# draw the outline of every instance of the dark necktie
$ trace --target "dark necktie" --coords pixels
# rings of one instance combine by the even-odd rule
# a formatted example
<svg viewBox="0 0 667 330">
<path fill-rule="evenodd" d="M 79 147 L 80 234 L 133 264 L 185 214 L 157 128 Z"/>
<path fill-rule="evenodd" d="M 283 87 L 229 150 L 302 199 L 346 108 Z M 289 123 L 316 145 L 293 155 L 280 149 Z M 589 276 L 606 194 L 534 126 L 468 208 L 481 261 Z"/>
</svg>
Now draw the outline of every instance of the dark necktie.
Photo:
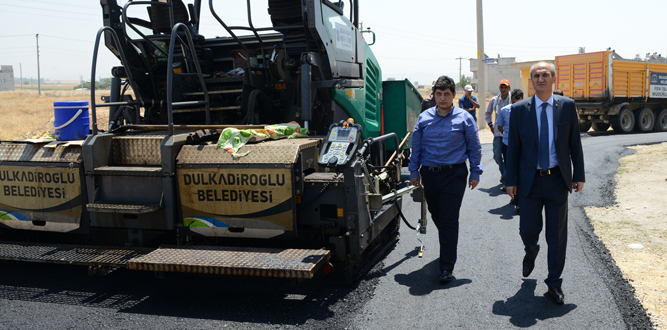
<svg viewBox="0 0 667 330">
<path fill-rule="evenodd" d="M 547 115 L 547 109 L 548 103 L 544 102 L 541 106 L 542 107 L 541 118 L 540 140 L 539 149 L 539 165 L 543 170 L 547 170 L 549 167 L 549 130 Z"/>
</svg>

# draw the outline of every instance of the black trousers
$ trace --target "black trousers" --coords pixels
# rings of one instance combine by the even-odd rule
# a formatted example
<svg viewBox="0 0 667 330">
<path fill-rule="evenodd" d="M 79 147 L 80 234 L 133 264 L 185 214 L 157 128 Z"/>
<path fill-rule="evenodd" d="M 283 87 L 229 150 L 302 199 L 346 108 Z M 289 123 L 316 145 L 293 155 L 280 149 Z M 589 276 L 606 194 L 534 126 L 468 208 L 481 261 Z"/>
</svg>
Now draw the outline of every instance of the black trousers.
<svg viewBox="0 0 667 330">
<path fill-rule="evenodd" d="M 467 184 L 468 172 L 466 166 L 462 166 L 456 168 L 433 172 L 425 168 L 420 170 L 425 195 L 427 202 L 429 211 L 438 230 L 440 249 L 440 255 L 439 266 L 441 271 L 453 271 L 457 258 L 457 250 L 459 226 L 459 212 Z"/>
<path fill-rule="evenodd" d="M 520 234 L 525 247 L 525 252 L 530 259 L 536 257 L 539 251 L 539 236 L 543 226 L 542 212 L 544 208 L 546 229 L 545 234 L 548 250 L 548 276 L 545 282 L 549 287 L 561 286 L 562 281 L 561 276 L 565 263 L 567 239 L 568 203 L 568 190 L 560 172 L 547 176 L 535 175 L 534 181 L 528 195 L 522 194 L 519 203 L 521 211 L 520 216 Z"/>
</svg>

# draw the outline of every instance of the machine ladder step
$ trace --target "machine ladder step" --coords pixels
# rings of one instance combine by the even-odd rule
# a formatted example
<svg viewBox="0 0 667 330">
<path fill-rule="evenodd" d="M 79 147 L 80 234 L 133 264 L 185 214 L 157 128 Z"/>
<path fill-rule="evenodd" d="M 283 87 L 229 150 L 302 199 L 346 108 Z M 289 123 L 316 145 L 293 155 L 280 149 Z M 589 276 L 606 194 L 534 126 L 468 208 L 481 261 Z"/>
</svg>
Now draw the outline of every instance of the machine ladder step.
<svg viewBox="0 0 667 330">
<path fill-rule="evenodd" d="M 110 247 L 78 245 L 37 243 L 20 242 L 0 241 L 0 260 L 7 260 L 50 263 L 95 266 L 122 267 L 127 267 L 127 263 L 130 259 L 145 255 L 155 250 L 155 248 L 125 247 Z"/>
<path fill-rule="evenodd" d="M 177 246 L 161 246 L 160 248 L 148 254 L 136 257 L 128 261 L 128 268 L 134 270 L 169 272 L 180 272 L 229 275 L 309 279 L 313 277 L 316 271 L 320 269 L 330 259 L 330 251 L 322 249 L 317 250 L 237 247 L 197 246 L 181 247 Z"/>
<path fill-rule="evenodd" d="M 93 202 L 86 205 L 88 212 L 109 213 L 136 214 L 142 214 L 147 213 L 154 212 L 162 208 L 160 204 L 150 204 L 128 203 L 97 202 Z"/>
</svg>

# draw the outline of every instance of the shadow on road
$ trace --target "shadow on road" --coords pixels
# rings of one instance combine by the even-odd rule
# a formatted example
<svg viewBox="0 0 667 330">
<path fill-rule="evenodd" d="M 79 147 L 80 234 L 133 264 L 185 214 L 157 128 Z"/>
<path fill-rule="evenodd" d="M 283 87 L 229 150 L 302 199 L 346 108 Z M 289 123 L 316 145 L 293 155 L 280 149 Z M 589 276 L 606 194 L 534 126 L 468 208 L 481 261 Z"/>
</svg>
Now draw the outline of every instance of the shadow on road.
<svg viewBox="0 0 667 330">
<path fill-rule="evenodd" d="M 513 217 L 518 217 L 519 215 L 516 210 L 514 205 L 510 204 L 507 204 L 503 206 L 498 208 L 492 209 L 488 211 L 491 214 L 500 215 L 500 219 L 507 220 L 511 220 L 515 218 Z"/>
<path fill-rule="evenodd" d="M 335 311 L 342 307 L 356 309 L 372 296 L 374 281 L 361 281 L 352 286 L 346 286 L 340 281 L 320 279 L 313 279 L 298 283 L 283 279 L 170 273 L 163 279 L 156 279 L 153 273 L 120 269 L 103 276 L 86 277 L 86 268 L 78 266 L 22 263 L 2 261 L 0 265 L 0 300 L 21 301 L 109 309 L 122 313 L 130 313 L 200 319 L 220 320 L 264 324 L 275 324 L 302 325 L 307 322 L 326 320 L 335 317 Z"/>
<path fill-rule="evenodd" d="M 535 296 L 535 292 L 537 281 L 532 279 L 523 279 L 523 284 L 516 294 L 505 301 L 496 301 L 493 305 L 492 314 L 498 315 L 509 316 L 512 324 L 518 327 L 529 327 L 535 325 L 539 319 L 542 321 L 547 319 L 561 317 L 573 310 L 577 308 L 577 304 L 570 304 L 558 305 L 554 304 L 546 294 L 542 296 Z"/>
<path fill-rule="evenodd" d="M 479 188 L 479 190 L 483 192 L 488 193 L 490 197 L 496 197 L 507 193 L 501 190 L 502 184 L 499 183 L 498 185 L 488 188 Z"/>
<path fill-rule="evenodd" d="M 436 290 L 448 289 L 472 283 L 472 280 L 459 278 L 455 276 L 453 281 L 445 285 L 439 284 L 438 279 L 440 272 L 438 263 L 438 259 L 435 259 L 423 267 L 408 274 L 395 274 L 395 281 L 400 284 L 409 287 L 410 294 L 417 296 L 427 295 Z"/>
</svg>

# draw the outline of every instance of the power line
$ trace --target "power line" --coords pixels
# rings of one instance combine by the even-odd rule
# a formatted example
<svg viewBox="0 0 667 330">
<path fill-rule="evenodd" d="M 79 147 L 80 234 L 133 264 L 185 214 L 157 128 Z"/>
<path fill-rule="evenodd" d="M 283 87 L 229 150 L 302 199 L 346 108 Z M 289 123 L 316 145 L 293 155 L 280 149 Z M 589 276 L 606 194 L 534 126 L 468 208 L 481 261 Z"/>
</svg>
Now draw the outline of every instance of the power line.
<svg viewBox="0 0 667 330">
<path fill-rule="evenodd" d="M 10 4 L 5 4 L 3 5 L 13 7 L 24 8 L 34 10 L 45 10 L 51 12 L 60 12 L 72 14 L 76 14 L 92 16 L 100 16 L 102 15 L 90 13 L 76 12 L 75 12 L 68 10 L 62 10 L 46 8 L 33 7 L 29 6 L 25 6 L 13 4 L 9 5 Z"/>
<path fill-rule="evenodd" d="M 23 34 L 19 35 L 12 35 L 0 36 L 1 37 L 18 37 L 29 36 L 33 36 L 33 34 Z"/>
<path fill-rule="evenodd" d="M 53 18 L 57 18 L 52 15 L 41 14 L 33 13 L 18 12 L 14 11 L 6 10 L 3 9 L 2 13 L 14 13 L 26 15 L 35 16 L 39 16 Z M 58 18 L 62 18 L 79 20 L 86 21 L 99 22 L 103 21 L 101 19 L 97 20 L 83 18 L 79 17 L 75 18 L 57 17 Z"/>
<path fill-rule="evenodd" d="M 42 35 L 45 36 L 52 38 L 67 40 L 81 42 L 90 43 L 94 43 L 94 41 L 90 40 L 84 40 L 68 38 L 61 37 L 48 35 Z"/>
<path fill-rule="evenodd" d="M 57 5 L 59 6 L 63 6 L 63 3 L 61 2 L 55 2 L 39 0 L 24 0 L 22 1 L 28 2 L 32 2 L 45 3 Z M 77 4 L 74 6 L 78 7 L 82 7 L 91 8 L 101 9 L 101 7 L 95 6 L 88 6 L 79 4 L 76 0 Z"/>
</svg>

